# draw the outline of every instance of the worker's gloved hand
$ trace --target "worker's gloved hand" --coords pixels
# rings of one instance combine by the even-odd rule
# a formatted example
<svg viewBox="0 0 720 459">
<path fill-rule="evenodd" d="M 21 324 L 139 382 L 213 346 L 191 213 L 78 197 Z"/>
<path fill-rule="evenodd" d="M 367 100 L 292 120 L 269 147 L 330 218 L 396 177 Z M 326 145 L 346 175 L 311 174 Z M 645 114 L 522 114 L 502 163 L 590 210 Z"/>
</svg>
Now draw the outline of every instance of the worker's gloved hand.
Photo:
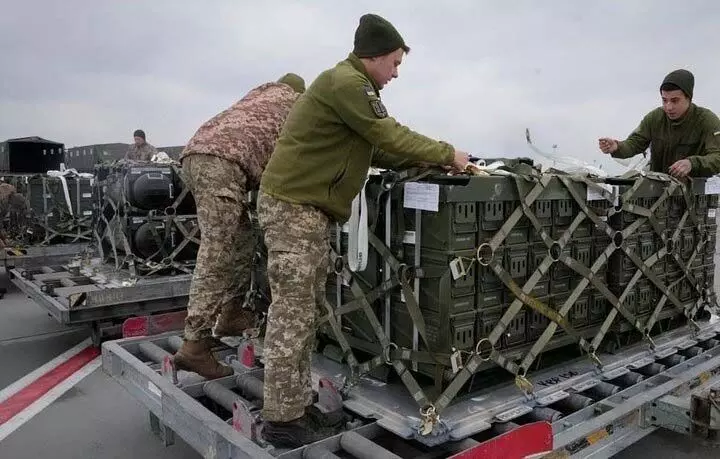
<svg viewBox="0 0 720 459">
<path fill-rule="evenodd" d="M 688 176 L 692 169 L 692 163 L 687 159 L 683 159 L 676 162 L 670 166 L 669 170 L 669 174 L 677 178 L 683 178 Z"/>
</svg>

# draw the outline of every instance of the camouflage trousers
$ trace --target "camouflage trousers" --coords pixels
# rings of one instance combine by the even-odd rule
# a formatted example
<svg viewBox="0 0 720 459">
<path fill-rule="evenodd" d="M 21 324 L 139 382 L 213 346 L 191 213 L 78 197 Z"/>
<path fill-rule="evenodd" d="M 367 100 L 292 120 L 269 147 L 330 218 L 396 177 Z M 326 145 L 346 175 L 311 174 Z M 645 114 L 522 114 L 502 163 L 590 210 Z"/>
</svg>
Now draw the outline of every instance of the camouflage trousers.
<svg viewBox="0 0 720 459">
<path fill-rule="evenodd" d="M 252 260 L 254 253 L 254 240 L 246 202 L 246 175 L 238 164 L 211 155 L 190 155 L 183 160 L 183 174 L 196 202 L 198 223 L 201 236 L 200 245 L 189 293 L 188 313 L 185 324 L 185 336 L 189 341 L 210 337 L 219 314 L 231 317 L 241 310 L 251 279 Z"/>
<path fill-rule="evenodd" d="M 316 322 L 320 312 L 325 313 L 325 287 L 329 262 L 329 236 L 330 222 L 327 216 L 315 207 L 284 202 L 261 192 L 258 199 L 258 215 L 268 253 L 267 271 L 272 300 L 269 310 L 264 346 L 265 369 L 263 418 L 267 421 L 286 422 L 302 417 L 306 407 L 314 403 L 311 382 L 311 357 L 315 342 Z"/>
</svg>

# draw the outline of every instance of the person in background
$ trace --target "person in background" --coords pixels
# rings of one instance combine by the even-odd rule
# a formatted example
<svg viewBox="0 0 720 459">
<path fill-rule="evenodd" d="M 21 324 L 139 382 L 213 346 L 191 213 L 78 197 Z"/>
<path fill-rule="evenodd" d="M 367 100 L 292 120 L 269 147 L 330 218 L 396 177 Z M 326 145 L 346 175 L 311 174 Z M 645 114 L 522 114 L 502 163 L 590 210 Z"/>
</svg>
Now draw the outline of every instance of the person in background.
<svg viewBox="0 0 720 459">
<path fill-rule="evenodd" d="M 125 160 L 150 161 L 157 152 L 156 148 L 146 141 L 146 133 L 142 130 L 138 129 L 133 133 L 134 139 L 134 143 L 129 148 L 125 156 Z"/>
<path fill-rule="evenodd" d="M 666 173 L 678 178 L 689 176 L 698 177 L 707 177 L 720 173 L 720 119 L 710 110 L 696 105 L 692 102 L 694 86 L 694 76 L 689 70 L 679 69 L 667 74 L 660 87 L 662 106 L 655 109 L 646 115 L 635 130 L 623 141 L 605 137 L 599 139 L 599 147 L 602 152 L 616 158 L 628 158 L 643 153 L 649 146 L 651 150 L 651 171 Z"/>
</svg>

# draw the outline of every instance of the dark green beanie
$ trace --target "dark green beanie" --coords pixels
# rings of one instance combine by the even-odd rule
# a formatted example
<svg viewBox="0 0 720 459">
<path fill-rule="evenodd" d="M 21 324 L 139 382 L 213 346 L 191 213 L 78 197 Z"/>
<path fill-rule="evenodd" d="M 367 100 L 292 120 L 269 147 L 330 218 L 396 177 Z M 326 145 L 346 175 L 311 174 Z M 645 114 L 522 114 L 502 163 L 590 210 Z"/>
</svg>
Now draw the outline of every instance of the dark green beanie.
<svg viewBox="0 0 720 459">
<path fill-rule="evenodd" d="M 407 53 L 410 49 L 405 43 L 400 34 L 390 22 L 379 16 L 374 14 L 366 14 L 361 17 L 355 33 L 353 54 L 360 58 L 367 58 L 385 55 L 401 48 Z"/>
<path fill-rule="evenodd" d="M 694 77 L 692 73 L 687 70 L 679 69 L 668 74 L 663 81 L 660 88 L 662 90 L 667 90 L 666 85 L 673 85 L 683 91 L 688 98 L 692 99 L 694 87 Z"/>
<path fill-rule="evenodd" d="M 292 73 L 288 73 L 281 77 L 278 81 L 278 83 L 283 83 L 289 86 L 298 93 L 302 94 L 305 90 L 305 83 L 302 77 L 296 74 Z"/>
</svg>

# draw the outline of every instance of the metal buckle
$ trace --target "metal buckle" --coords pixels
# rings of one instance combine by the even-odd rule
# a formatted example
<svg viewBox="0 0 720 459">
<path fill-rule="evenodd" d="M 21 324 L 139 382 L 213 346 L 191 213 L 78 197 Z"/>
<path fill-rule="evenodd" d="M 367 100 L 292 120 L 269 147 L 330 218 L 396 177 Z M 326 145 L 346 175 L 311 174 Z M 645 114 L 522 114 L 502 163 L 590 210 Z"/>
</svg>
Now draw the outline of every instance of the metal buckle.
<svg viewBox="0 0 720 459">
<path fill-rule="evenodd" d="M 489 266 L 490 262 L 493 260 L 495 253 L 490 244 L 488 243 L 482 243 L 478 248 L 476 252 L 476 258 L 480 265 L 485 266 Z M 489 249 L 489 258 L 484 257 L 482 253 L 483 249 Z"/>
<path fill-rule="evenodd" d="M 496 351 L 495 350 L 494 344 L 490 342 L 489 338 L 483 338 L 477 342 L 474 353 L 478 356 L 480 362 L 487 362 L 491 360 L 492 352 Z M 490 352 L 487 358 L 482 357 L 482 351 L 480 348 L 485 341 L 490 345 Z"/>
<path fill-rule="evenodd" d="M 426 408 L 421 408 L 420 411 L 421 419 L 420 430 L 420 434 L 423 436 L 429 435 L 432 431 L 439 420 L 439 416 L 436 411 L 436 409 L 433 404 L 429 404 Z"/>
<path fill-rule="evenodd" d="M 392 365 L 392 362 L 390 358 L 390 349 L 393 348 L 398 351 L 398 347 L 395 343 L 391 342 L 383 349 L 383 357 L 387 365 Z"/>
<path fill-rule="evenodd" d="M 524 368 L 520 368 L 521 371 L 516 374 L 515 383 L 517 387 L 521 390 L 526 397 L 530 397 L 532 395 L 534 387 L 532 383 L 528 380 L 526 376 L 527 370 Z"/>
</svg>

